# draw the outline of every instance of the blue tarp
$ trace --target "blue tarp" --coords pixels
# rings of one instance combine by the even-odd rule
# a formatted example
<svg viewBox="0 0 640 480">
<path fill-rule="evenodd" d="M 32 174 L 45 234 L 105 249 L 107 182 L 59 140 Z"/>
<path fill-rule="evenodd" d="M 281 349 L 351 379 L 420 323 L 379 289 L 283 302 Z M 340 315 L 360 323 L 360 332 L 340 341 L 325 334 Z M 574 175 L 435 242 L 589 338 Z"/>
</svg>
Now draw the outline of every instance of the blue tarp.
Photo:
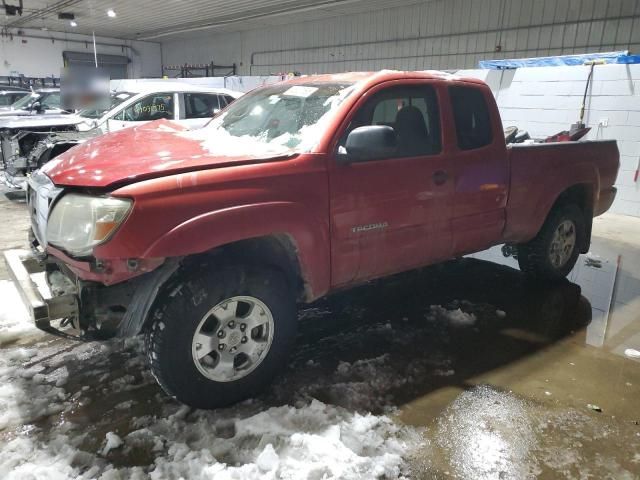
<svg viewBox="0 0 640 480">
<path fill-rule="evenodd" d="M 584 65 L 586 61 L 601 60 L 609 64 L 613 64 L 620 63 L 625 64 L 640 63 L 640 55 L 629 55 L 629 51 L 618 51 L 613 52 L 587 54 L 555 56 L 518 59 L 490 60 L 479 62 L 479 67 L 485 69 L 512 69 L 524 67 L 563 66 L 567 66 Z"/>
<path fill-rule="evenodd" d="M 626 56 L 622 56 L 617 59 L 617 63 L 622 64 L 640 64 L 640 55 L 628 55 Z"/>
</svg>

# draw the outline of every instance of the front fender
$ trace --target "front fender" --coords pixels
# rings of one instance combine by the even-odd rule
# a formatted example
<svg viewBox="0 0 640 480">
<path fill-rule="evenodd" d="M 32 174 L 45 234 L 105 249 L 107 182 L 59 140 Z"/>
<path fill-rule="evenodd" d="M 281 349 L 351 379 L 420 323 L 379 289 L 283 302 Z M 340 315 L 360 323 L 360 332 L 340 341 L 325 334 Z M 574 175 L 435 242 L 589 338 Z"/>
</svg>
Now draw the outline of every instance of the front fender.
<svg viewBox="0 0 640 480">
<path fill-rule="evenodd" d="M 328 291 L 330 283 L 329 225 L 327 221 L 309 213 L 303 204 L 281 201 L 264 203 L 243 205 L 208 212 L 194 217 L 176 226 L 156 240 L 144 253 L 143 258 L 150 258 L 187 256 L 206 252 L 218 247 L 238 241 L 270 235 L 279 234 L 287 234 L 297 247 L 297 253 L 303 278 L 313 298 L 321 296 Z"/>
</svg>

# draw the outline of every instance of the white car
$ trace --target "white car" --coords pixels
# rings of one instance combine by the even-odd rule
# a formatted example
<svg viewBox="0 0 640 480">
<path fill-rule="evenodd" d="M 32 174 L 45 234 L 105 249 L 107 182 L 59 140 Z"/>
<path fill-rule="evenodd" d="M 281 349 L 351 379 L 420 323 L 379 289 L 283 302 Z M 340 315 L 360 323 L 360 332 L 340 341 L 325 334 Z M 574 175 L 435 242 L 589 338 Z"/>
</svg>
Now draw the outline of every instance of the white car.
<svg viewBox="0 0 640 480">
<path fill-rule="evenodd" d="M 211 88 L 170 81 L 157 81 L 128 85 L 127 91 L 115 91 L 105 100 L 74 114 L 15 116 L 0 117 L 0 156 L 6 172 L 11 177 L 20 176 L 40 167 L 44 163 L 72 146 L 102 134 L 160 119 L 175 121 L 192 129 L 201 127 L 219 111 L 243 93 L 221 88 Z"/>
<path fill-rule="evenodd" d="M 0 118 L 21 117 L 38 117 L 42 115 L 59 115 L 68 113 L 61 106 L 61 96 L 59 88 L 41 88 L 31 92 L 27 91 L 18 97 L 14 102 L 9 105 L 4 105 L 0 107 Z M 17 94 L 22 92 L 13 92 Z"/>
<path fill-rule="evenodd" d="M 201 127 L 214 115 L 228 104 L 242 95 L 242 93 L 220 88 L 212 88 L 197 86 L 176 82 L 141 83 L 137 92 L 131 87 L 126 91 L 115 92 L 111 96 L 109 106 L 97 105 L 80 111 L 78 115 L 82 120 L 78 125 L 78 130 L 82 131 L 94 128 L 100 128 L 104 133 L 146 122 L 163 118 L 175 121 L 193 128 Z"/>
</svg>

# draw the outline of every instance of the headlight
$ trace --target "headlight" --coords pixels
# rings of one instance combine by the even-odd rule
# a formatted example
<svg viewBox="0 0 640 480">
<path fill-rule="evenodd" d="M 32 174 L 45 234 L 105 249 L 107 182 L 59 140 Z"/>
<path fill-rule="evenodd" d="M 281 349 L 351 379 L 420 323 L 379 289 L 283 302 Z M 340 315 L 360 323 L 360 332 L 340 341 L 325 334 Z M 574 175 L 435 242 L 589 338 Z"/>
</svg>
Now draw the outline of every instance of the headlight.
<svg viewBox="0 0 640 480">
<path fill-rule="evenodd" d="M 90 255 L 95 246 L 107 241 L 125 219 L 131 208 L 132 204 L 131 200 L 111 197 L 96 197 L 80 194 L 71 193 L 63 196 L 55 205 L 49 217 L 47 225 L 47 242 L 64 250 L 75 256 L 83 256 Z"/>
</svg>

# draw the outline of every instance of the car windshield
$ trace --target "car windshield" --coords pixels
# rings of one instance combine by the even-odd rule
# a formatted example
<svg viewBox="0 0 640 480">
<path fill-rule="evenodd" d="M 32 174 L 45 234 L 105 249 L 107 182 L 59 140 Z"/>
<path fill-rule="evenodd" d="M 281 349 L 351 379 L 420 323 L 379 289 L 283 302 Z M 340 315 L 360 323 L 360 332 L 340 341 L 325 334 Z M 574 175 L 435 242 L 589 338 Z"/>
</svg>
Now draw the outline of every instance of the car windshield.
<svg viewBox="0 0 640 480">
<path fill-rule="evenodd" d="M 244 96 L 232 103 L 223 113 L 216 117 L 204 128 L 185 133 L 191 138 L 203 140 L 203 146 L 213 153 L 221 155 L 260 155 L 309 151 L 317 142 L 324 125 L 338 106 L 353 92 L 353 83 L 309 83 L 295 85 L 285 84 L 266 87 Z"/>
<path fill-rule="evenodd" d="M 96 102 L 88 107 L 79 111 L 80 116 L 93 119 L 99 118 L 107 112 L 115 108 L 122 103 L 135 95 L 135 93 L 125 92 L 117 92 Z"/>
<path fill-rule="evenodd" d="M 41 95 L 34 92 L 29 95 L 26 95 L 15 102 L 11 106 L 12 109 L 25 109 L 29 108 L 30 104 L 41 97 Z"/>
</svg>

